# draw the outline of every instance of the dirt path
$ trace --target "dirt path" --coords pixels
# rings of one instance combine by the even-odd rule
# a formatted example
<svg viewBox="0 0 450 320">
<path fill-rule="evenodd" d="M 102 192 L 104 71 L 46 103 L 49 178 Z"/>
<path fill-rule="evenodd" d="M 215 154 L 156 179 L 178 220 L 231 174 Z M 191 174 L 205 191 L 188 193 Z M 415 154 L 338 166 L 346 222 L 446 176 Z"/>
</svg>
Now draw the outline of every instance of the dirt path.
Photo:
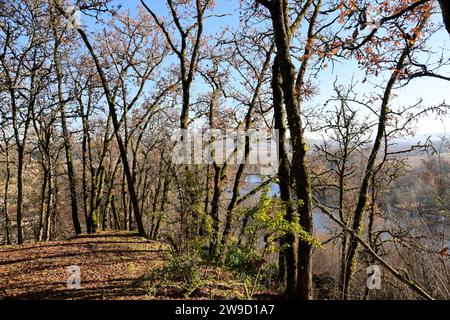
<svg viewBox="0 0 450 320">
<path fill-rule="evenodd" d="M 66 241 L 54 241 L 43 243 L 26 244 L 19 246 L 12 246 L 0 247 L 0 299 L 147 299 L 146 293 L 143 288 L 133 285 L 134 281 L 141 276 L 150 268 L 156 268 L 160 266 L 166 253 L 162 248 L 162 243 L 146 240 L 133 233 L 119 232 L 109 232 L 87 236 L 82 236 Z M 67 267 L 73 265 L 79 266 L 81 273 L 81 289 L 67 289 Z"/>
</svg>

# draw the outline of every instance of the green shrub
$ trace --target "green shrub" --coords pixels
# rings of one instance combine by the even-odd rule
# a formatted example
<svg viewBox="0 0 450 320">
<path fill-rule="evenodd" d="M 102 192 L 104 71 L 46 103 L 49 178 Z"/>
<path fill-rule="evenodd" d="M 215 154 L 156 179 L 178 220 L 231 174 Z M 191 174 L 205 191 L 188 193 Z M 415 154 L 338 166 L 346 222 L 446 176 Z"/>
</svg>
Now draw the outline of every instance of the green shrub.
<svg viewBox="0 0 450 320">
<path fill-rule="evenodd" d="M 245 273 L 250 275 L 255 273 L 257 270 L 252 262 L 256 259 L 256 255 L 253 250 L 249 250 L 245 248 L 238 247 L 237 245 L 233 245 L 228 252 L 227 256 L 225 260 L 225 266 L 232 271 L 240 273 Z"/>
<path fill-rule="evenodd" d="M 199 261 L 195 257 L 182 255 L 172 255 L 169 261 L 165 266 L 160 269 L 160 273 L 161 273 L 164 279 L 172 281 L 181 281 L 188 284 L 191 284 L 199 281 L 200 277 L 199 272 Z"/>
</svg>

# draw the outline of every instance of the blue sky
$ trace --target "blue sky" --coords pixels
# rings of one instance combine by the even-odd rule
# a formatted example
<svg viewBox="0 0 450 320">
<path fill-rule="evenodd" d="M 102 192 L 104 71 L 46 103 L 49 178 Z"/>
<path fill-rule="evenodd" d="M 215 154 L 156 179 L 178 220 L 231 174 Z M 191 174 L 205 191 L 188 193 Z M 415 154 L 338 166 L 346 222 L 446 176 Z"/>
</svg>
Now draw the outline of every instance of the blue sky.
<svg viewBox="0 0 450 320">
<path fill-rule="evenodd" d="M 403 105 L 411 105 L 422 99 L 425 106 L 438 104 L 446 100 L 450 100 L 450 82 L 429 78 L 421 78 L 413 81 L 406 87 L 394 92 L 397 96 L 392 103 L 393 108 Z M 345 60 L 339 60 L 334 66 L 322 71 L 314 81 L 320 89 L 319 95 L 315 98 L 310 107 L 320 106 L 333 94 L 333 83 L 337 78 L 339 83 L 345 85 L 349 83 L 352 78 L 356 81 L 361 82 L 363 73 L 354 62 Z M 215 9 L 215 13 L 220 14 L 227 14 L 227 16 L 218 18 L 214 17 L 207 19 L 205 23 L 205 29 L 209 33 L 214 33 L 219 31 L 225 26 L 238 26 L 239 20 L 239 0 L 217 0 L 217 5 Z M 450 118 L 448 115 L 446 118 L 437 120 L 432 117 L 421 119 L 418 126 L 418 136 L 430 134 L 438 135 L 450 131 L 446 124 L 450 124 Z M 430 46 L 436 50 L 443 48 L 450 50 L 450 37 L 444 28 L 430 39 Z M 165 16 L 168 12 L 164 0 L 147 0 L 145 3 L 161 16 Z M 140 0 L 132 0 L 130 1 L 116 1 L 116 3 L 121 3 L 123 9 L 128 9 L 133 13 L 140 4 Z M 373 91 L 373 86 L 369 82 L 364 84 L 359 83 L 358 88 L 362 94 Z"/>
</svg>

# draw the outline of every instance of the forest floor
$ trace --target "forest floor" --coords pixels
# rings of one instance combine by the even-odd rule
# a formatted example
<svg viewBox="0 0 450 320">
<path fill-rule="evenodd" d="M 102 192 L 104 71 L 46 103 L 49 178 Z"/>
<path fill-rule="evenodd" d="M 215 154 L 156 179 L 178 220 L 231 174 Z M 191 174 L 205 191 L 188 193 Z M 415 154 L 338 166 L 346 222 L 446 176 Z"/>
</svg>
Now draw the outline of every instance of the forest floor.
<svg viewBox="0 0 450 320">
<path fill-rule="evenodd" d="M 187 284 L 181 279 L 177 279 L 177 275 L 167 275 L 166 265 L 170 255 L 167 245 L 160 242 L 147 240 L 134 233 L 126 232 L 106 232 L 93 235 L 83 235 L 64 241 L 55 241 L 0 247 L 0 299 L 123 299 L 132 300 L 155 299 L 231 299 L 245 298 L 245 288 L 223 269 L 206 266 L 201 266 L 201 280 L 194 284 Z M 67 285 L 68 267 L 75 265 L 80 268 L 81 287 L 77 289 L 69 289 Z"/>
</svg>

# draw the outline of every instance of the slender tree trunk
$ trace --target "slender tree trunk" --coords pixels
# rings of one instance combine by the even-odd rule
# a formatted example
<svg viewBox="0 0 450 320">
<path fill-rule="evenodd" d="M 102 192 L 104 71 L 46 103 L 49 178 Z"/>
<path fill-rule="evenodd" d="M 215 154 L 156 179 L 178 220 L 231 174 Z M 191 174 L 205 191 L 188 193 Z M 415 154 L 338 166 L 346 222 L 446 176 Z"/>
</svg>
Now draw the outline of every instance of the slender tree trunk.
<svg viewBox="0 0 450 320">
<path fill-rule="evenodd" d="M 269 9 L 271 14 L 274 32 L 274 36 L 277 49 L 277 56 L 282 82 L 282 88 L 288 123 L 291 136 L 291 142 L 293 151 L 292 164 L 292 175 L 295 179 L 295 183 L 297 199 L 300 201 L 298 210 L 300 219 L 300 226 L 306 233 L 313 234 L 312 222 L 311 189 L 306 161 L 306 142 L 304 135 L 300 113 L 300 106 L 296 88 L 295 68 L 291 60 L 290 47 L 290 30 L 287 24 L 288 18 L 288 7 L 284 0 L 272 0 Z M 311 243 L 305 240 L 300 240 L 298 244 L 297 287 L 295 297 L 301 299 L 312 299 L 312 268 L 311 261 L 312 247 Z"/>
<path fill-rule="evenodd" d="M 69 184 L 71 199 L 71 210 L 72 218 L 74 229 L 76 234 L 81 234 L 82 231 L 78 215 L 78 207 L 77 198 L 76 181 L 72 156 L 72 149 L 65 119 L 66 116 L 64 111 L 64 107 L 65 106 L 61 105 L 61 119 L 63 131 L 65 152 L 66 153 L 67 169 L 68 174 Z"/>
<path fill-rule="evenodd" d="M 278 159 L 279 163 L 278 172 L 278 182 L 280 189 L 280 197 L 286 207 L 286 221 L 293 222 L 295 209 L 292 202 L 291 187 L 290 183 L 291 179 L 287 148 L 286 135 L 285 114 L 283 108 L 283 101 L 282 80 L 278 58 L 276 57 L 273 65 L 272 76 L 272 86 L 275 124 L 275 128 L 278 129 Z M 290 298 L 295 294 L 297 276 L 297 266 L 296 243 L 296 239 L 294 234 L 288 232 L 280 241 L 282 249 L 280 253 L 280 263 L 281 281 L 285 284 L 286 292 Z"/>
<path fill-rule="evenodd" d="M 214 163 L 214 183 L 213 196 L 211 204 L 211 214 L 213 221 L 213 233 L 210 246 L 209 255 L 210 253 L 210 258 L 214 259 L 216 256 L 220 241 L 220 229 L 219 210 L 221 191 L 221 186 L 222 182 L 221 171 L 222 173 L 221 167 Z"/>
<path fill-rule="evenodd" d="M 160 208 L 160 214 L 157 219 L 154 230 L 152 236 L 152 238 L 156 240 L 159 234 L 159 232 L 161 224 L 162 215 L 164 214 L 165 208 L 168 198 L 168 193 L 170 189 L 170 176 L 167 174 L 165 178 L 163 188 L 163 193 Z"/>
<path fill-rule="evenodd" d="M 75 232 L 77 235 L 82 233 L 81 227 L 78 215 L 78 210 L 77 195 L 75 174 L 74 169 L 72 155 L 72 148 L 70 140 L 70 135 L 68 131 L 63 93 L 63 75 L 62 75 L 58 49 L 60 44 L 52 11 L 51 14 L 52 26 L 55 39 L 55 45 L 53 58 L 58 82 L 58 95 L 60 110 L 61 122 L 66 160 L 71 202 L 71 211 L 73 224 Z"/>
<path fill-rule="evenodd" d="M 393 89 L 395 84 L 407 58 L 410 50 L 408 45 L 403 51 L 397 63 L 396 68 L 391 75 L 385 89 L 378 121 L 378 127 L 376 136 L 373 145 L 365 170 L 359 191 L 359 195 L 356 207 L 353 214 L 353 223 L 352 228 L 359 236 L 363 232 L 362 227 L 365 209 L 367 201 L 369 184 L 373 173 L 373 169 L 377 158 L 385 131 L 389 107 Z M 350 234 L 349 243 L 349 247 L 346 259 L 347 263 L 345 275 L 344 292 L 344 299 L 348 299 L 350 285 L 356 266 L 356 255 L 358 247 L 358 242 L 354 234 Z M 419 26 L 424 24 L 423 20 Z"/>
<path fill-rule="evenodd" d="M 211 156 L 213 160 L 214 178 L 213 183 L 214 183 L 212 200 L 211 203 L 211 215 L 213 222 L 213 232 L 210 247 L 210 258 L 215 259 L 219 258 L 219 254 L 221 249 L 221 243 L 222 237 L 220 227 L 220 219 L 219 214 L 220 204 L 220 200 L 222 192 L 222 185 L 224 173 L 227 167 L 226 163 L 222 164 L 222 166 L 218 165 L 215 159 L 216 151 L 214 146 L 211 152 Z M 217 105 L 220 92 L 220 87 L 214 84 L 214 88 L 210 102 L 209 119 L 209 124 L 211 129 L 216 129 L 216 125 L 215 114 L 217 109 Z M 211 136 L 211 144 L 213 142 Z"/>
<path fill-rule="evenodd" d="M 241 223 L 241 226 L 238 238 L 237 246 L 241 248 L 245 239 L 245 232 L 250 218 L 248 214 L 244 216 Z"/>
<path fill-rule="evenodd" d="M 209 193 L 210 181 L 210 169 L 211 167 L 208 163 L 207 166 L 206 178 L 205 187 L 205 196 L 203 212 L 203 216 L 199 222 L 198 229 L 198 235 L 203 236 L 205 235 L 205 227 L 206 217 L 208 216 L 210 200 L 209 199 L 210 191 Z"/>
<path fill-rule="evenodd" d="M 58 85 L 57 86 L 59 105 L 59 109 L 60 113 L 64 147 L 65 151 L 69 184 L 71 203 L 71 212 L 74 229 L 76 234 L 82 233 L 80 222 L 79 223 L 77 197 L 76 182 L 72 157 L 72 147 L 70 141 L 70 135 L 68 131 L 63 93 L 63 75 L 62 75 L 60 58 L 59 54 L 60 36 L 58 35 L 56 22 L 54 14 L 54 10 L 50 6 L 50 18 L 54 39 L 54 43 L 53 58 Z"/>
<path fill-rule="evenodd" d="M 240 188 L 241 178 L 247 166 L 250 152 L 250 138 L 247 134 L 245 138 L 244 157 L 244 162 L 240 164 L 236 173 L 233 186 L 233 193 L 227 209 L 226 222 L 221 241 L 221 259 L 222 263 L 225 261 L 226 257 L 229 238 L 229 234 L 231 229 L 234 218 L 234 213 L 240 194 Z M 267 70 L 269 69 L 271 57 L 274 50 L 274 44 L 268 51 L 260 73 L 258 77 L 258 81 L 248 110 L 245 119 L 245 131 L 248 133 L 252 125 L 252 121 L 253 111 L 258 100 L 260 93 L 262 83 Z"/>
<path fill-rule="evenodd" d="M 13 82 L 8 69 L 5 65 L 4 60 L 2 56 L 1 61 L 5 71 L 6 77 L 6 81 L 11 101 L 12 113 L 12 122 L 16 147 L 17 147 L 18 158 L 17 169 L 17 198 L 16 207 L 17 213 L 16 217 L 17 225 L 17 242 L 19 245 L 23 243 L 22 217 L 23 213 L 23 175 L 25 151 L 25 144 L 27 140 L 29 126 L 32 118 L 31 116 L 36 100 L 37 85 L 35 82 L 36 72 L 38 68 L 32 68 L 30 80 L 30 88 L 34 88 L 36 90 L 30 90 L 29 94 L 26 114 L 22 132 L 19 129 L 20 125 L 18 121 L 19 106 L 17 104 L 15 92 L 16 88 L 15 84 Z M 33 58 L 34 60 L 33 66 L 36 67 L 36 51 L 35 49 Z"/>
<path fill-rule="evenodd" d="M 57 236 L 57 221 L 58 221 L 57 217 L 59 213 L 58 206 L 59 195 L 58 182 L 57 180 L 58 176 L 57 174 L 52 174 L 53 179 L 52 180 L 53 185 L 53 189 L 51 217 L 52 220 L 51 225 L 51 231 L 49 239 L 52 240 Z"/>
<path fill-rule="evenodd" d="M 8 142 L 6 142 L 6 148 L 5 146 L 6 156 L 6 169 L 5 186 L 3 196 L 3 205 L 5 217 L 5 224 L 6 240 L 6 244 L 9 245 L 11 244 L 11 240 L 10 231 L 9 227 L 10 223 L 8 212 L 8 204 L 9 188 L 11 173 L 10 164 L 9 153 L 9 149 Z"/>
<path fill-rule="evenodd" d="M 82 156 L 82 186 L 83 206 L 83 210 L 86 223 L 86 229 L 87 233 L 92 233 L 92 227 L 91 222 L 88 211 L 88 193 L 87 186 L 88 188 L 87 170 L 87 166 L 86 147 L 85 142 L 86 144 L 84 133 L 83 135 L 83 140 L 82 145 L 83 143 L 82 149 L 83 147 Z"/>
<path fill-rule="evenodd" d="M 341 300 L 344 296 L 345 279 L 346 279 L 345 275 L 347 263 L 347 257 L 346 259 L 347 252 L 348 234 L 345 232 L 343 232 L 341 238 L 340 264 L 340 270 L 339 285 L 338 289 Z M 339 172 L 339 216 L 341 221 L 347 226 L 348 224 L 348 220 L 344 213 L 344 204 L 345 182 L 345 170 L 346 166 L 345 162 L 347 159 L 346 151 L 344 154 L 344 162 Z"/>
<path fill-rule="evenodd" d="M 122 172 L 122 185 L 121 183 L 122 191 L 122 200 L 124 215 L 124 222 L 125 230 L 130 230 L 130 224 L 129 226 L 130 221 L 128 217 L 128 213 L 129 209 L 127 198 L 128 200 L 128 198 L 126 186 L 126 181 L 125 183 L 126 178 L 124 172 Z"/>
<path fill-rule="evenodd" d="M 114 223 L 115 229 L 119 230 L 121 229 L 120 220 L 117 209 L 116 202 L 116 198 L 114 192 L 112 193 L 111 202 L 111 208 L 113 216 Z"/>
<path fill-rule="evenodd" d="M 17 243 L 22 245 L 23 241 L 22 218 L 23 212 L 23 175 L 24 157 L 24 153 L 23 146 L 20 145 L 18 148 L 18 152 L 17 175 L 17 221 L 16 219 L 17 225 Z"/>
<path fill-rule="evenodd" d="M 45 218 L 44 233 L 44 241 L 49 241 L 51 238 L 51 232 L 53 224 L 52 222 L 54 222 L 52 218 L 51 218 L 53 209 L 52 211 L 53 205 L 52 207 L 53 199 L 53 178 L 52 169 L 50 166 L 48 169 L 47 179 L 48 189 L 46 200 Z"/>
<path fill-rule="evenodd" d="M 162 186 L 162 178 L 163 180 L 162 173 L 162 161 L 161 159 L 160 166 L 161 166 L 159 171 L 158 178 L 158 182 L 156 187 L 152 205 L 152 215 L 151 220 L 150 237 L 153 238 L 154 231 L 156 226 L 156 223 L 158 219 L 157 214 L 157 205 L 159 198 L 160 190 Z"/>
<path fill-rule="evenodd" d="M 82 138 L 82 187 L 83 205 L 84 217 L 85 217 L 87 233 L 92 233 L 92 226 L 90 217 L 88 211 L 88 183 L 87 170 L 88 172 L 87 163 L 89 150 L 87 145 L 90 144 L 88 117 L 88 109 L 85 113 L 83 101 L 79 97 L 80 114 L 82 122 L 83 135 Z M 91 99 L 91 91 L 89 88 L 89 103 Z"/>
<path fill-rule="evenodd" d="M 117 171 L 119 166 L 120 161 L 120 157 L 116 162 L 114 166 L 113 172 L 111 173 L 109 178 L 108 181 L 108 190 L 106 198 L 106 204 L 103 209 L 102 217 L 102 230 L 105 231 L 106 229 L 106 219 L 108 215 L 108 208 L 112 201 L 112 200 L 114 193 L 114 184 Z"/>
<path fill-rule="evenodd" d="M 120 133 L 120 126 L 116 110 L 115 104 L 114 104 L 108 82 L 102 66 L 93 48 L 90 43 L 86 34 L 83 30 L 78 28 L 77 30 L 90 53 L 93 59 L 103 87 L 108 104 L 109 112 L 110 112 L 116 139 L 118 145 L 124 171 L 127 182 L 128 191 L 130 195 L 130 200 L 132 204 L 135 217 L 139 233 L 143 236 L 147 236 L 143 225 L 137 197 L 127 156 L 127 152 Z M 67 17 L 67 13 L 58 5 L 58 10 Z"/>
<path fill-rule="evenodd" d="M 129 201 L 128 204 L 128 211 L 127 209 L 128 217 L 128 221 L 129 231 L 133 231 L 134 230 L 133 219 L 133 211 L 134 213 L 132 201 Z"/>
<path fill-rule="evenodd" d="M 39 224 L 38 237 L 38 241 L 43 241 L 44 237 L 44 229 L 45 225 L 44 225 L 46 213 L 46 195 L 48 179 L 48 168 L 43 168 L 43 179 L 41 187 L 40 206 L 40 215 Z"/>
</svg>

